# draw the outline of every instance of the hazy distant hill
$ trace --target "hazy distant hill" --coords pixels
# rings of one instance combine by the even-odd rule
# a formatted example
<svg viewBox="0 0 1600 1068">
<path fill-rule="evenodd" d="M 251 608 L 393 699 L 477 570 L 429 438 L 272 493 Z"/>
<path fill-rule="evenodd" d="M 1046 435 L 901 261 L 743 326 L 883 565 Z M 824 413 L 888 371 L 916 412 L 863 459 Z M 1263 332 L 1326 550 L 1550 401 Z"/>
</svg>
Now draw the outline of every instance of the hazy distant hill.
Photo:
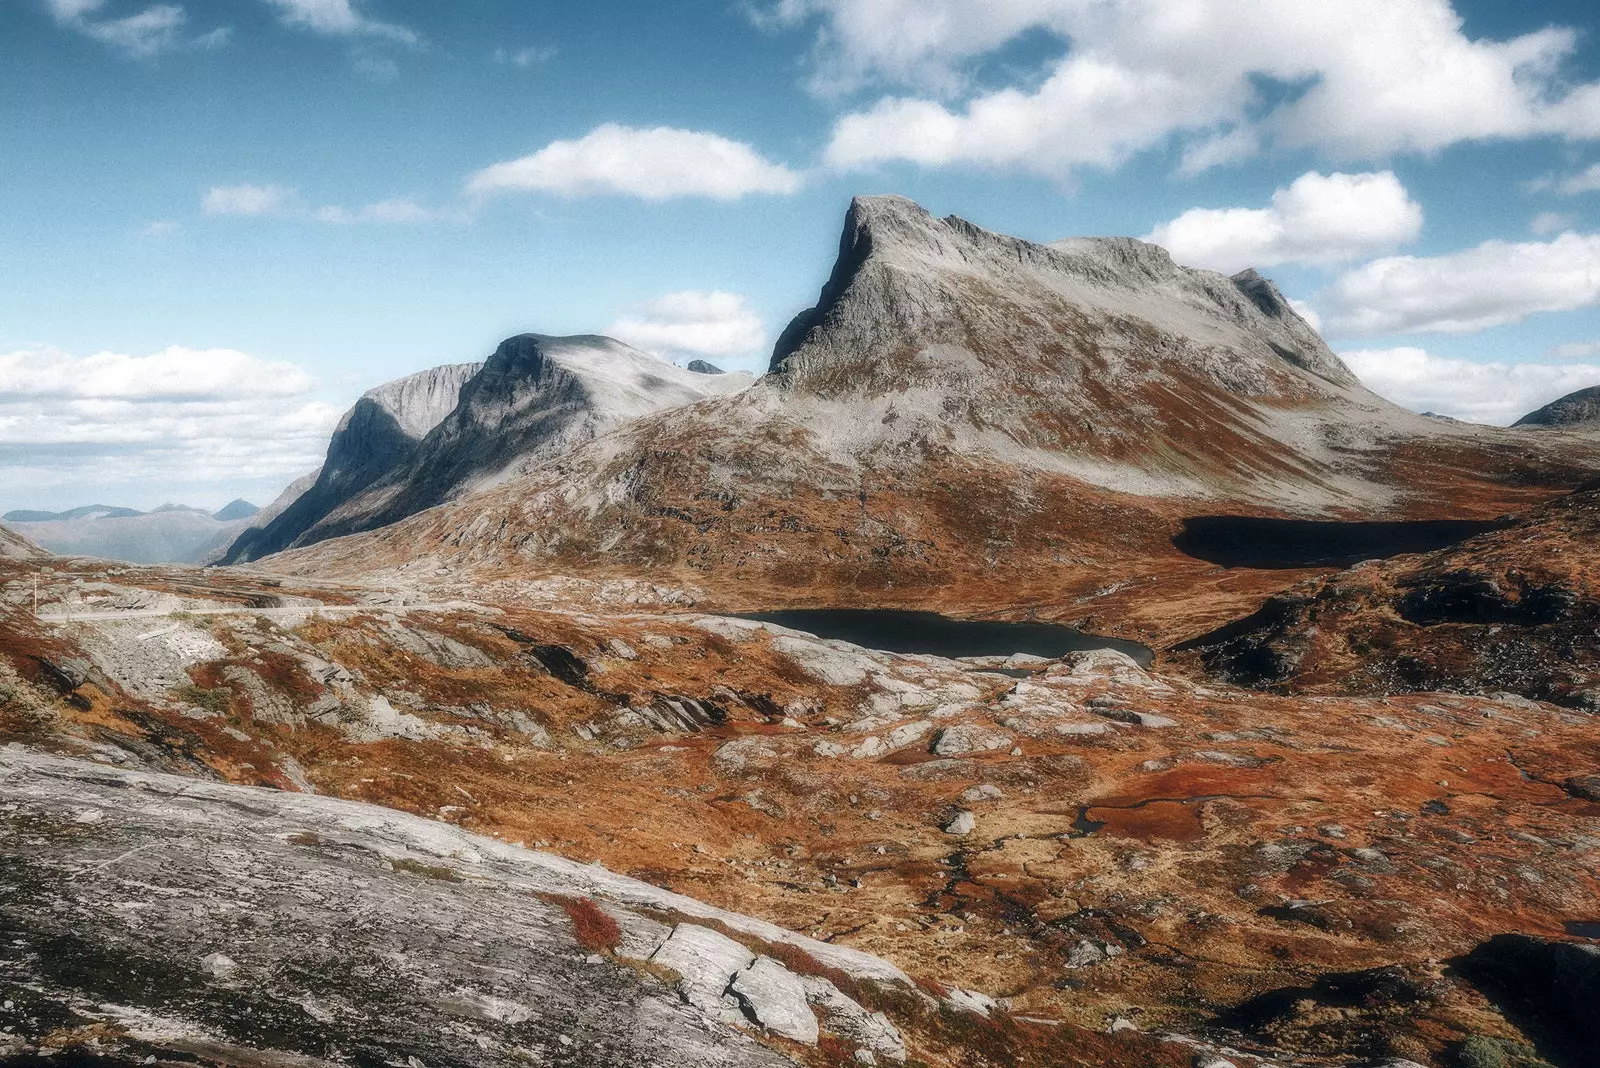
<svg viewBox="0 0 1600 1068">
<path fill-rule="evenodd" d="M 35 510 L 15 510 L 0 516 L 5 525 L 45 549 L 60 555 L 81 555 L 137 563 L 199 563 L 233 540 L 259 510 L 251 503 L 237 499 L 215 513 L 179 504 L 167 504 L 150 512 L 104 505 L 90 505 L 55 513 Z"/>
</svg>

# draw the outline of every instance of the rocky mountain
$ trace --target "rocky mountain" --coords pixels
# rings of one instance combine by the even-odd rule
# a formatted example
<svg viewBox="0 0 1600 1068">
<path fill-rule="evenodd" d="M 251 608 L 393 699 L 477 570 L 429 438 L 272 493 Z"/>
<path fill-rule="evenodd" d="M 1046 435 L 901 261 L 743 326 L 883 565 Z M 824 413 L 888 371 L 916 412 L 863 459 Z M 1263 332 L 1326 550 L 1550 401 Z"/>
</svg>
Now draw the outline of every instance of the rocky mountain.
<svg viewBox="0 0 1600 1068">
<path fill-rule="evenodd" d="M 138 563 L 201 563 L 236 538 L 257 510 L 250 503 L 238 499 L 216 512 L 170 503 L 149 512 L 99 505 L 86 506 L 58 513 L 14 511 L 1 516 L 6 525 L 51 552 L 64 555 L 80 555 Z"/>
<path fill-rule="evenodd" d="M 482 364 L 464 363 L 433 368 L 381 385 L 365 393 L 339 422 L 331 438 L 326 459 L 318 471 L 295 482 L 266 510 L 267 516 L 245 529 L 216 562 L 224 564 L 247 562 L 295 544 L 343 504 L 407 464 L 416 453 L 420 442 L 456 407 L 463 385 L 479 371 Z"/>
<path fill-rule="evenodd" d="M 273 566 L 308 573 L 355 575 L 399 570 L 477 586 L 574 572 L 696 587 L 725 607 L 756 610 L 797 603 L 948 605 L 963 612 L 1038 610 L 1133 636 L 1175 640 L 1230 617 L 1285 581 L 1260 574 L 1212 578 L 1213 565 L 1174 546 L 1187 518 L 1230 514 L 1398 519 L 1489 518 L 1577 484 L 1600 447 L 1430 419 L 1400 409 L 1365 390 L 1268 281 L 1251 271 L 1233 277 L 1180 267 L 1160 248 L 1125 238 L 1083 238 L 1043 245 L 989 232 L 957 218 L 938 219 L 898 196 L 853 201 L 833 271 L 818 300 L 780 335 L 769 375 L 735 394 L 637 416 L 590 441 L 575 437 L 495 476 L 503 483 L 362 536 L 285 554 Z M 449 498 L 394 490 L 399 507 L 358 509 L 367 524 Z M 444 471 L 460 449 L 446 423 L 431 442 Z"/>
<path fill-rule="evenodd" d="M 1198 656 L 1207 670 L 1234 683 L 1290 692 L 1384 694 L 1436 689 L 1475 694 L 1507 693 L 1600 713 L 1600 485 L 1592 485 L 1534 509 L 1508 525 L 1438 551 L 1370 562 L 1294 587 L 1270 599 L 1255 613 L 1181 646 Z"/>
<path fill-rule="evenodd" d="M 1586 427 L 1600 425 L 1600 384 L 1570 393 L 1522 417 L 1513 426 L 1570 427 Z"/>
<path fill-rule="evenodd" d="M 225 555 L 223 563 L 240 562 L 283 549 L 386 525 L 429 507 L 487 489 L 515 475 L 519 469 L 593 439 L 612 428 L 660 410 L 685 406 L 710 396 L 735 391 L 749 384 L 748 375 L 710 375 L 681 369 L 611 339 L 597 336 L 555 337 L 527 333 L 504 341 L 483 365 L 461 365 L 424 374 L 445 377 L 452 388 L 431 388 L 427 406 L 413 406 L 415 375 L 365 397 L 336 432 L 317 484 L 249 540 Z M 409 412 L 409 424 L 391 430 L 378 412 Z M 387 433 L 375 433 L 372 424 L 381 421 Z"/>
</svg>

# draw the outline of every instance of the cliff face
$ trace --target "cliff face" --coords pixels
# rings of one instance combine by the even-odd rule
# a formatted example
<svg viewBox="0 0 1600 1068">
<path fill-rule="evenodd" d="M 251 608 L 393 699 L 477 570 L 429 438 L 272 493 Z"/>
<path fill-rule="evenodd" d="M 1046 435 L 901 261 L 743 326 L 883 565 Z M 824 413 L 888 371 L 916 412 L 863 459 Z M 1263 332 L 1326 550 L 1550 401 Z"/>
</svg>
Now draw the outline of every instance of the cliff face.
<svg viewBox="0 0 1600 1068">
<path fill-rule="evenodd" d="M 265 511 L 272 515 L 265 523 L 258 519 L 235 539 L 217 562 L 225 564 L 246 563 L 295 544 L 335 509 L 413 458 L 420 440 L 454 409 L 463 386 L 483 365 L 466 363 L 433 368 L 380 386 L 363 395 L 343 417 L 331 437 L 326 460 L 309 485 L 286 501 L 294 486 Z"/>
</svg>

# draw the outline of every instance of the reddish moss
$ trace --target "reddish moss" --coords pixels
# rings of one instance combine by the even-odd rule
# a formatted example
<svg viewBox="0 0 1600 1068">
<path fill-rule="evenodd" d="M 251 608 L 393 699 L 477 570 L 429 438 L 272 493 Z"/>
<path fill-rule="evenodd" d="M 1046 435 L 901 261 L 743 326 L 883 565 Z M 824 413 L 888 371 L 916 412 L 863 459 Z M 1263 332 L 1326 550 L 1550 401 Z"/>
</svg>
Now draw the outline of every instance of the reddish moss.
<svg viewBox="0 0 1600 1068">
<path fill-rule="evenodd" d="M 560 907 L 567 913 L 573 924 L 578 944 L 592 952 L 612 953 L 621 940 L 621 929 L 615 920 L 601 909 L 592 898 L 554 894 L 540 894 L 541 899 Z"/>
</svg>

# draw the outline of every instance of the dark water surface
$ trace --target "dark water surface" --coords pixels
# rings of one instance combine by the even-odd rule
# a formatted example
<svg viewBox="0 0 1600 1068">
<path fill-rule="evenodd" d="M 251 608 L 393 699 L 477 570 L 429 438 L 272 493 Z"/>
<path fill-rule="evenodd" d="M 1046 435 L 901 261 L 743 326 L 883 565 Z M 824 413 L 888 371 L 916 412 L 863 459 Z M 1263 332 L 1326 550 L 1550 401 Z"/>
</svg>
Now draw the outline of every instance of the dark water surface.
<svg viewBox="0 0 1600 1068">
<path fill-rule="evenodd" d="M 1431 552 L 1507 525 L 1505 520 L 1454 520 L 1371 522 L 1320 521 L 1223 515 L 1188 517 L 1181 532 L 1172 539 L 1175 547 L 1187 555 L 1227 567 L 1278 569 L 1322 566 L 1347 567 L 1365 560 L 1385 558 L 1401 554 Z"/>
<path fill-rule="evenodd" d="M 1007 656 L 1018 652 L 1053 658 L 1074 651 L 1109 648 L 1128 654 L 1144 667 L 1154 662 L 1151 648 L 1132 641 L 1094 635 L 1052 623 L 960 620 L 930 612 L 868 609 L 799 609 L 739 615 L 743 618 L 770 623 L 879 650 L 950 657 L 975 656 Z"/>
</svg>

